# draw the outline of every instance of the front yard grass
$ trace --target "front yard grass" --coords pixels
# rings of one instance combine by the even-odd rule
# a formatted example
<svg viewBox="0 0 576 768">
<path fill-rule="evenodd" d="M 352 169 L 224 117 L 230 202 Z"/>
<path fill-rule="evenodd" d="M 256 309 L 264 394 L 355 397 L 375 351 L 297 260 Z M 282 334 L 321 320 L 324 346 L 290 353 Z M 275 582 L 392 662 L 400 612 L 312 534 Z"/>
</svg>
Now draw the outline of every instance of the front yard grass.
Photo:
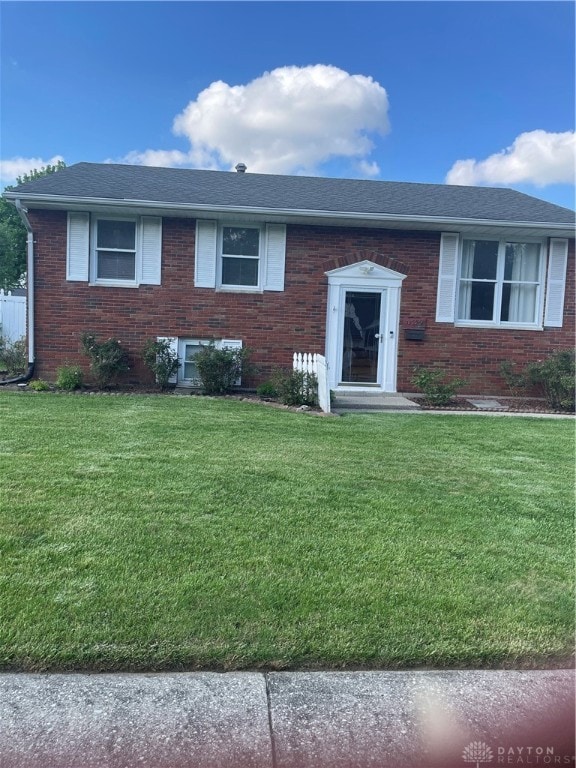
<svg viewBox="0 0 576 768">
<path fill-rule="evenodd" d="M 236 401 L 189 397 L 62 395 L 0 392 L 0 668 L 7 670 L 124 670 L 343 667 L 543 666 L 566 663 L 573 646 L 573 527 L 574 423 L 537 419 L 388 414 L 319 418 Z"/>
</svg>

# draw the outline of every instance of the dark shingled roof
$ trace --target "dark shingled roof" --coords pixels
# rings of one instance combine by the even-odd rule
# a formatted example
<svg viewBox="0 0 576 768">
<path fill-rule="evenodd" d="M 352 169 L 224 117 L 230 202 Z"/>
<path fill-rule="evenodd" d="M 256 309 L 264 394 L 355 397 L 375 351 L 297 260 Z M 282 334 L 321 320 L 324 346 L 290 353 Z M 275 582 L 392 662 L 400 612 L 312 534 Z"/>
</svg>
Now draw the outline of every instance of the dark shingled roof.
<svg viewBox="0 0 576 768">
<path fill-rule="evenodd" d="M 245 208 L 274 209 L 296 211 L 417 217 L 467 219 L 492 221 L 561 224 L 574 225 L 575 212 L 507 188 L 468 187 L 430 184 L 261 174 L 163 168 L 129 165 L 80 163 L 15 188 L 10 196 L 17 192 L 25 199 L 30 195 L 55 195 L 67 199 L 96 198 L 108 200 L 125 200 L 171 204 Z"/>
</svg>

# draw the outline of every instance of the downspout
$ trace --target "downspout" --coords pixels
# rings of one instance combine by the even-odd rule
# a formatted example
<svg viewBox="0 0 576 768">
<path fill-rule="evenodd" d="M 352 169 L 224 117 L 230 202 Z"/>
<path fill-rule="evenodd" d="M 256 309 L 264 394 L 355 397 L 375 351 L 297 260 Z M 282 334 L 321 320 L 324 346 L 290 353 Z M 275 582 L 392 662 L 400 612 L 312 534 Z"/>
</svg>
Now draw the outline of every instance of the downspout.
<svg viewBox="0 0 576 768">
<path fill-rule="evenodd" d="M 28 369 L 26 373 L 20 376 L 0 381 L 0 385 L 24 383 L 30 380 L 33 376 L 35 364 L 34 333 L 34 248 L 33 231 L 27 215 L 27 209 L 23 207 L 19 199 L 15 199 L 14 204 L 27 231 L 27 327 L 28 349 Z"/>
</svg>

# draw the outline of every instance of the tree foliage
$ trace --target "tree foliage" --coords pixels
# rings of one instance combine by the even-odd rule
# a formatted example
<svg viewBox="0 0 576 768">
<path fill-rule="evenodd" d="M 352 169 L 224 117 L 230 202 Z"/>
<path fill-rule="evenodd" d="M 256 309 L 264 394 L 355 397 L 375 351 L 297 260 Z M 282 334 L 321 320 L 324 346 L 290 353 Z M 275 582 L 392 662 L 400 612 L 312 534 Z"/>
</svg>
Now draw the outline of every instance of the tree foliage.
<svg viewBox="0 0 576 768">
<path fill-rule="evenodd" d="M 0 287 L 7 291 L 21 285 L 26 268 L 26 230 L 15 207 L 4 199 L 0 197 Z"/>
<path fill-rule="evenodd" d="M 0 198 L 0 288 L 7 290 L 21 286 L 23 283 L 26 270 L 26 229 L 14 205 L 3 198 Z M 23 184 L 54 173 L 66 167 L 64 161 L 58 161 L 55 165 L 45 165 L 40 169 L 35 169 L 17 178 L 17 185 Z M 7 186 L 6 191 L 13 190 L 14 186 Z"/>
</svg>

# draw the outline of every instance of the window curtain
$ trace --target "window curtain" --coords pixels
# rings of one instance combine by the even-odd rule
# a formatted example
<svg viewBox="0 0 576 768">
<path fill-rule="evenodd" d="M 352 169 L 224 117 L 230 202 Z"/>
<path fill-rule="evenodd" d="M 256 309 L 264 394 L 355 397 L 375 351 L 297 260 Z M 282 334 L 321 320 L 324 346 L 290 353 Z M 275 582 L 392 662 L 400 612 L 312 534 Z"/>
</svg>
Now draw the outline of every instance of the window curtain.
<svg viewBox="0 0 576 768">
<path fill-rule="evenodd" d="M 471 315 L 472 281 L 474 266 L 474 249 L 475 245 L 474 241 L 467 241 L 465 240 L 463 244 L 459 291 L 459 300 L 458 319 L 470 319 Z"/>
<path fill-rule="evenodd" d="M 508 322 L 529 323 L 535 321 L 536 294 L 539 275 L 539 244 L 526 244 L 508 243 L 506 246 L 505 281 L 511 281 L 508 311 Z"/>
</svg>

